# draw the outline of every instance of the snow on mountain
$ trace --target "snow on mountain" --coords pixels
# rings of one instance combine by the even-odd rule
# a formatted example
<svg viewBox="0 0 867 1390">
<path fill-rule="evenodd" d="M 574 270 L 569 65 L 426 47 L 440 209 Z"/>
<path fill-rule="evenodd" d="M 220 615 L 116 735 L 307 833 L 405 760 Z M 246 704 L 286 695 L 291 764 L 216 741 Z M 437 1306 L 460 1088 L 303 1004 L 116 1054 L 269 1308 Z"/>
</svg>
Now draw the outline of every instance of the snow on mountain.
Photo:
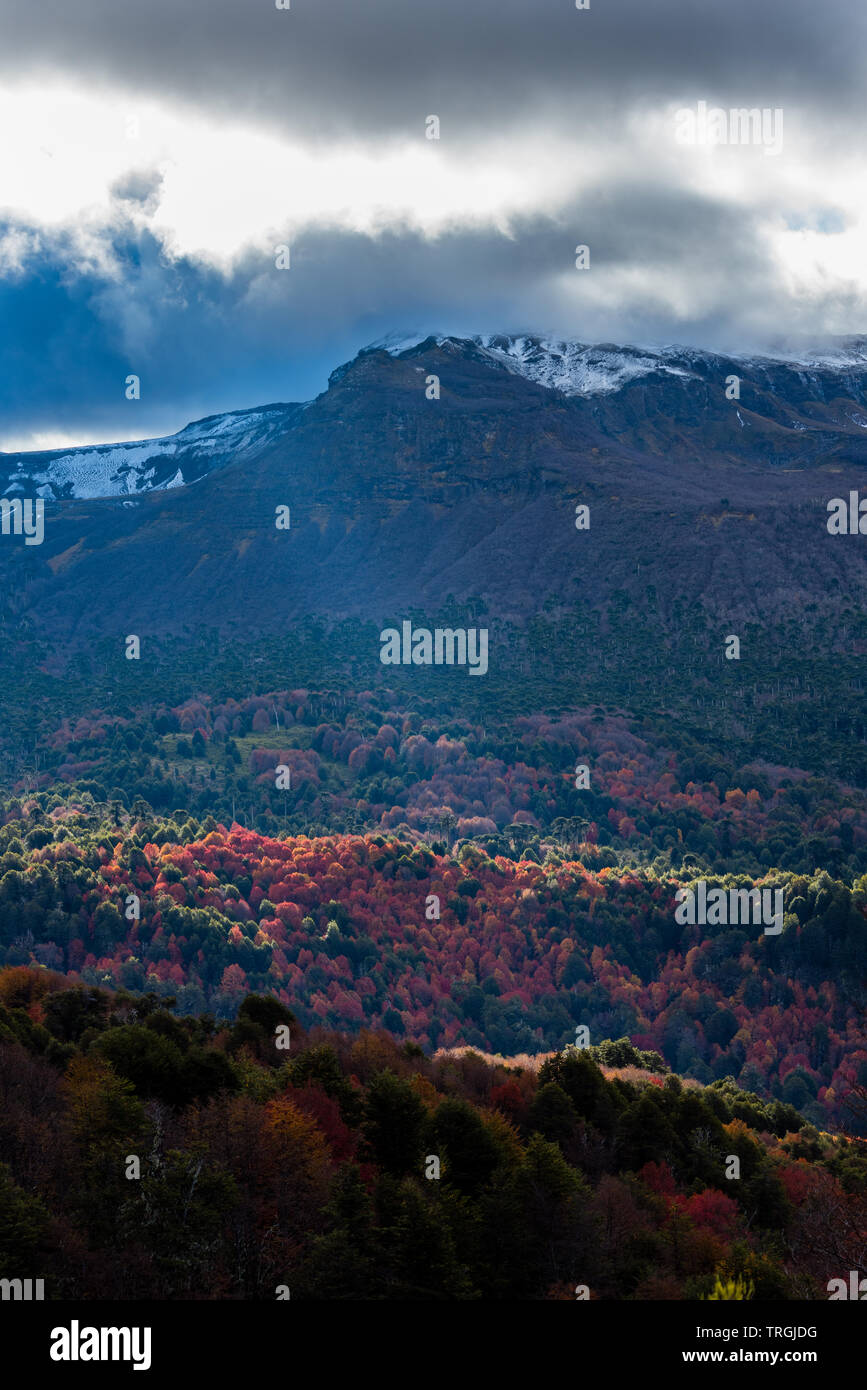
<svg viewBox="0 0 867 1390">
<path fill-rule="evenodd" d="M 49 500 L 133 496 L 152 491 L 173 489 L 198 480 L 216 467 L 264 447 L 288 428 L 299 406 L 278 404 L 221 414 L 193 422 L 172 436 L 147 440 L 78 447 L 71 449 L 0 455 L 0 493 L 5 496 L 37 495 Z"/>
<path fill-rule="evenodd" d="M 434 340 L 440 346 L 459 348 L 470 343 L 492 363 L 568 395 L 595 395 L 616 392 L 635 379 L 657 373 L 684 378 L 705 376 L 710 368 L 732 362 L 767 370 L 779 367 L 809 372 L 867 372 L 867 338 L 844 338 L 819 350 L 781 351 L 777 353 L 745 355 L 724 355 L 685 346 L 642 347 L 630 345 L 592 344 L 522 335 L 477 335 L 463 339 L 453 335 L 391 335 L 371 345 L 397 356 L 411 352 L 423 342 Z"/>
<path fill-rule="evenodd" d="M 405 335 L 393 334 L 371 345 L 397 356 L 410 352 L 423 342 L 433 340 L 440 346 L 459 348 L 469 343 L 493 365 L 512 371 L 546 387 L 571 395 L 592 395 L 617 391 L 631 380 L 659 371 L 682 377 L 696 374 L 689 360 L 689 349 L 658 349 L 608 344 L 590 344 L 519 335 L 477 335 L 463 339 L 450 335 Z"/>
<path fill-rule="evenodd" d="M 514 373 L 569 396 L 609 396 L 641 378 L 659 375 L 696 381 L 742 369 L 774 392 L 788 394 L 787 380 L 807 387 L 821 402 L 844 396 L 867 409 L 867 337 L 840 338 L 815 350 L 804 348 L 774 354 L 726 356 L 690 347 L 592 344 L 526 335 L 481 335 L 469 336 L 395 333 L 369 346 L 364 352 L 383 350 L 393 357 L 412 357 L 422 345 L 433 345 Z M 303 404 L 274 404 L 212 416 L 189 424 L 174 435 L 159 438 L 16 454 L 0 454 L 0 496 L 40 496 L 48 500 L 130 497 L 189 485 L 230 461 L 251 457 L 285 433 L 315 402 Z M 354 365 L 350 361 L 332 372 L 328 386 L 337 386 Z M 845 412 L 845 418 L 858 429 L 867 427 L 864 415 Z M 803 421 L 791 422 L 793 430 L 807 429 Z"/>
<path fill-rule="evenodd" d="M 783 351 L 773 355 L 773 359 L 787 365 L 842 371 L 854 368 L 867 369 L 867 337 L 844 337 L 818 348 L 801 347 L 798 351 Z"/>
<path fill-rule="evenodd" d="M 591 345 L 526 337 L 497 336 L 475 337 L 474 342 L 502 365 L 518 372 L 539 384 L 569 394 L 591 395 L 617 391 L 630 380 L 661 370 L 680 377 L 692 374 L 680 364 L 661 353 L 606 344 Z"/>
</svg>

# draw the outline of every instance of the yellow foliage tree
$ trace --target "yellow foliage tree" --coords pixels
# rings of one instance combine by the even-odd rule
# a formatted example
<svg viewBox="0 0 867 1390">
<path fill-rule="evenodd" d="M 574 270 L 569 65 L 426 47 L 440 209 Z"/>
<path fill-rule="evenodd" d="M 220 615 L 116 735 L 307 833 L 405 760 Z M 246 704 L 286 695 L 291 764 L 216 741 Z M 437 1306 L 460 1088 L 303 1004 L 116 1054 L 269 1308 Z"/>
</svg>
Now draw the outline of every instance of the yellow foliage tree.
<svg viewBox="0 0 867 1390">
<path fill-rule="evenodd" d="M 746 1301 L 753 1297 L 754 1286 L 751 1281 L 743 1279 L 739 1276 L 734 1278 L 728 1277 L 722 1278 L 717 1271 L 713 1290 L 707 1295 L 700 1296 L 705 1301 Z"/>
</svg>

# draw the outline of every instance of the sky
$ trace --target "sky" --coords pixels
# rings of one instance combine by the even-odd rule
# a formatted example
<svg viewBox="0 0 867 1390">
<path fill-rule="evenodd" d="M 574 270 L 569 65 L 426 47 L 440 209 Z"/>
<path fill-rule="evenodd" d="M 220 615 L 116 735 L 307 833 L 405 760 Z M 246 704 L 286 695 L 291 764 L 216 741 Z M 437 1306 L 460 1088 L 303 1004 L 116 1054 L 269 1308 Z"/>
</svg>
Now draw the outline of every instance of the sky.
<svg viewBox="0 0 867 1390">
<path fill-rule="evenodd" d="M 280 10 L 274 0 L 79 0 L 0 1 L 0 450 L 13 451 L 160 435 L 208 414 L 275 401 L 308 400 L 326 388 L 328 373 L 368 344 L 390 333 L 523 333 L 594 342 L 691 345 L 729 352 L 766 351 L 867 332 L 867 191 L 864 118 L 867 6 L 856 0 L 592 0 L 581 10 L 570 0 L 299 0 Z M 741 144 L 728 113 L 743 108 L 765 112 L 765 126 Z M 140 399 L 125 398 L 128 375 L 140 377 Z M 576 268 L 577 246 L 589 246 L 589 266 Z M 721 115 L 702 125 L 699 104 Z"/>
</svg>

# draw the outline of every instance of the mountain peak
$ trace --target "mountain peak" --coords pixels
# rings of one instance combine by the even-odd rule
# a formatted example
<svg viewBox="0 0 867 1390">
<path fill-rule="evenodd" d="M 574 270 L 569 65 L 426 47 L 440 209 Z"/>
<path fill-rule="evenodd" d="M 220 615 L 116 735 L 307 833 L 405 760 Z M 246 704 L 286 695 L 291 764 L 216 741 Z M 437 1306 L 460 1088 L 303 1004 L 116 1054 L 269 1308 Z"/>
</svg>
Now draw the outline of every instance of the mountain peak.
<svg viewBox="0 0 867 1390">
<path fill-rule="evenodd" d="M 573 397 L 612 394 L 637 379 L 660 373 L 678 377 L 704 377 L 728 364 L 770 370 L 774 368 L 815 372 L 867 371 L 867 336 L 830 338 L 819 344 L 799 343 L 761 353 L 725 353 L 684 345 L 644 345 L 582 342 L 529 334 L 490 334 L 465 337 L 450 334 L 394 333 L 379 340 L 363 351 L 383 351 L 394 357 L 407 358 L 435 346 L 454 350 L 525 377 L 538 384 Z"/>
</svg>

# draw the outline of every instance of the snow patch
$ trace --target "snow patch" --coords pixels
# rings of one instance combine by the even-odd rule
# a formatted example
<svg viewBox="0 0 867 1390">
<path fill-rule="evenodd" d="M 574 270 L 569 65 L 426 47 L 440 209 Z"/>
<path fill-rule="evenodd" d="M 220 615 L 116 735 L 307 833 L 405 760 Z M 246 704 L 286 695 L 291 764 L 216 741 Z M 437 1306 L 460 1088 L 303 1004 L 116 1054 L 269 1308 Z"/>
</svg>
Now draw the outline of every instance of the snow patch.
<svg viewBox="0 0 867 1390">
<path fill-rule="evenodd" d="M 216 467 L 266 445 L 286 430 L 296 407 L 287 405 L 232 412 L 191 423 L 174 435 L 153 439 L 24 454 L 7 463 L 6 488 L 21 491 L 25 481 L 41 496 L 51 499 L 71 498 L 84 499 L 138 495 L 149 490 L 169 490 L 197 480 Z M 171 476 L 163 481 L 154 481 L 169 462 L 175 465 Z M 0 454 L 0 482 L 2 486 L 4 459 Z"/>
<path fill-rule="evenodd" d="M 680 345 L 646 346 L 584 343 L 524 335 L 477 335 L 463 339 L 450 334 L 393 334 L 371 345 L 397 356 L 416 347 L 430 337 L 440 346 L 471 343 L 486 358 L 539 384 L 567 395 L 593 396 L 616 392 L 631 382 L 656 373 L 685 378 L 706 379 L 709 369 L 719 370 L 729 362 L 766 370 L 782 367 L 801 371 L 804 384 L 809 384 L 810 372 L 821 370 L 867 372 L 867 338 L 850 339 L 823 351 L 812 353 L 781 353 L 772 355 L 724 355 Z"/>
</svg>

